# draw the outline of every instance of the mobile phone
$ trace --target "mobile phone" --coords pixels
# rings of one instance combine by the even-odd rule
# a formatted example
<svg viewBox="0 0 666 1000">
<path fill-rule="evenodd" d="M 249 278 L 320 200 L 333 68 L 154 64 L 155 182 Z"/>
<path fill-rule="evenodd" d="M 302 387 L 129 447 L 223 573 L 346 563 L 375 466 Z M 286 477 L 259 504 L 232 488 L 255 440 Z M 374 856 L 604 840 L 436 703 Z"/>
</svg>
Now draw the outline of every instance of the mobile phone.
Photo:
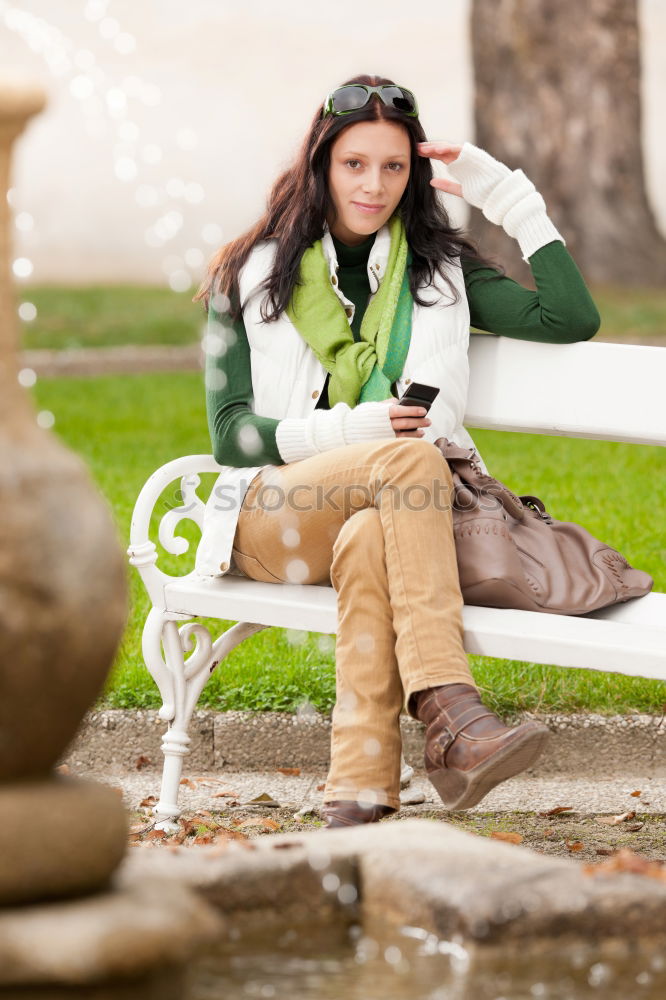
<svg viewBox="0 0 666 1000">
<path fill-rule="evenodd" d="M 398 400 L 398 403 L 402 405 L 423 407 L 428 411 L 432 403 L 440 391 L 438 387 L 416 382 L 412 382 Z"/>
</svg>

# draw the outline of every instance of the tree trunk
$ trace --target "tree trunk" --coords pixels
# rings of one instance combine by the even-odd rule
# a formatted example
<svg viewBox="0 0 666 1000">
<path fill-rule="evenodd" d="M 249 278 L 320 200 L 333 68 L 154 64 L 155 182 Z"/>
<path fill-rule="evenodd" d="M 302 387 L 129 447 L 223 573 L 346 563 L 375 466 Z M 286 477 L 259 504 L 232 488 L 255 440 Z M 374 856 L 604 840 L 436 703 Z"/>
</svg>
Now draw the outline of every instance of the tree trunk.
<svg viewBox="0 0 666 1000">
<path fill-rule="evenodd" d="M 646 196 L 641 141 L 640 62 L 637 0 L 473 0 L 471 23 L 475 84 L 476 143 L 513 169 L 521 167 L 544 197 L 549 214 L 585 277 L 591 282 L 662 286 L 666 277 L 666 243 L 658 230 Z M 500 261 L 515 279 L 527 283 L 529 272 L 514 241 L 475 211 L 469 228 L 484 252 Z"/>
</svg>

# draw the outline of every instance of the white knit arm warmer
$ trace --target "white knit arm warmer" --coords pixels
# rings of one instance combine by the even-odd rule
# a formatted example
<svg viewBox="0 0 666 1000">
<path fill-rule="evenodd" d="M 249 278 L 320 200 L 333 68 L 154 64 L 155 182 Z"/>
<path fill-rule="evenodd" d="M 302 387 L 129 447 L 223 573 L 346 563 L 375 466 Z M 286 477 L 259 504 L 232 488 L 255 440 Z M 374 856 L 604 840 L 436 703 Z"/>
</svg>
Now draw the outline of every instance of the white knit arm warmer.
<svg viewBox="0 0 666 1000">
<path fill-rule="evenodd" d="M 315 409 L 305 418 L 285 418 L 280 421 L 276 429 L 276 441 L 278 449 L 285 463 L 297 461 L 334 448 L 357 442 L 381 438 L 395 437 L 388 409 L 395 401 L 392 397 L 385 400 L 364 402 L 351 409 L 346 403 L 340 402 L 330 409 Z"/>
<path fill-rule="evenodd" d="M 494 223 L 502 226 L 509 236 L 517 239 L 525 261 L 541 247 L 556 240 L 566 243 L 547 215 L 544 199 L 536 190 L 534 185 L 520 169 L 512 171 L 505 165 L 480 148 L 466 142 L 456 160 L 448 165 L 448 169 L 455 179 L 461 183 L 463 196 L 466 201 L 482 210 L 484 216 Z"/>
</svg>

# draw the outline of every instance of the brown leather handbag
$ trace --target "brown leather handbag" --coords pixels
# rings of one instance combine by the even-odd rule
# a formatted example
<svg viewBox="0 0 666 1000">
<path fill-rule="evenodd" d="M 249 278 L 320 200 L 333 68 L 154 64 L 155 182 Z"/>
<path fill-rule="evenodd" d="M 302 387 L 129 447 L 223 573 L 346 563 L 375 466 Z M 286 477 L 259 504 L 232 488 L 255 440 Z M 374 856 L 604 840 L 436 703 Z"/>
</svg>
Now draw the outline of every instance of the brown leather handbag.
<svg viewBox="0 0 666 1000">
<path fill-rule="evenodd" d="M 580 615 L 646 594 L 652 589 L 653 580 L 647 573 L 633 568 L 621 554 L 596 538 L 577 523 L 555 521 L 537 496 L 517 496 L 503 484 L 482 471 L 475 449 L 464 449 L 441 437 L 435 443 L 449 464 L 454 482 L 453 525 L 461 590 L 466 604 L 536 611 L 567 615 Z"/>
</svg>

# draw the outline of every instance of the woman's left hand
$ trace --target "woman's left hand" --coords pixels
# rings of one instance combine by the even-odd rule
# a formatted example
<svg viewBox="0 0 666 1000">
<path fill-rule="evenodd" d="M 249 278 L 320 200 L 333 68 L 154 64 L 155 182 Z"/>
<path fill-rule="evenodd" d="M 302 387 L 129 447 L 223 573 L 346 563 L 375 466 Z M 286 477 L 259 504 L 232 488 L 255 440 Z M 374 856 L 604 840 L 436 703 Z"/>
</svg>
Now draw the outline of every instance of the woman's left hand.
<svg viewBox="0 0 666 1000">
<path fill-rule="evenodd" d="M 462 145 L 458 145 L 441 142 L 422 142 L 417 144 L 417 152 L 424 157 L 438 160 L 448 165 L 457 159 L 462 149 Z M 438 177 L 433 177 L 430 181 L 431 186 L 458 197 L 463 197 L 461 184 L 446 178 Z"/>
</svg>

